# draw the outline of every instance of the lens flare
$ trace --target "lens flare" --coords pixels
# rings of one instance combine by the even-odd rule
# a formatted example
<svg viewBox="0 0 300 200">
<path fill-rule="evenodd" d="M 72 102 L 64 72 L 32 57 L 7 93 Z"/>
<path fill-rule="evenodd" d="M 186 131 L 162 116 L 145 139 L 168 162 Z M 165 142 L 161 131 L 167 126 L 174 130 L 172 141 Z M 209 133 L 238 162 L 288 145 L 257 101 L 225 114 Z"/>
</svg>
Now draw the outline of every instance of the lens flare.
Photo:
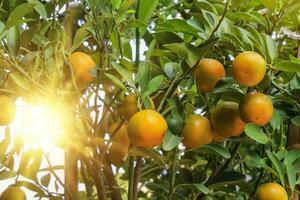
<svg viewBox="0 0 300 200">
<path fill-rule="evenodd" d="M 21 127 L 18 133 L 23 138 L 24 142 L 24 147 L 28 149 L 32 149 L 41 148 L 45 151 L 48 152 L 57 147 L 57 144 L 63 135 L 63 126 L 61 116 L 58 114 L 60 113 L 57 107 L 53 104 L 46 103 L 38 104 L 30 105 L 32 104 L 27 104 L 23 102 L 23 106 L 18 106 L 18 115 L 17 126 Z"/>
</svg>

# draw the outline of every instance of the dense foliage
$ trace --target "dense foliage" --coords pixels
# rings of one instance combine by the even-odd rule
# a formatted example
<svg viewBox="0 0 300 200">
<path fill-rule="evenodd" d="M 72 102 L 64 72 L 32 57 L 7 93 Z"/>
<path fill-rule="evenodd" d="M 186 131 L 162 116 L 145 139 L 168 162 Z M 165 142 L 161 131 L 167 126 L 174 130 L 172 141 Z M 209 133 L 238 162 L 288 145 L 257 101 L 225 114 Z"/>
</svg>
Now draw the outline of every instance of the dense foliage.
<svg viewBox="0 0 300 200">
<path fill-rule="evenodd" d="M 36 197 L 43 197 L 51 199 L 62 199 L 64 195 L 49 189 L 49 185 L 54 184 L 56 189 L 66 187 L 66 196 L 71 199 L 164 199 L 249 199 L 254 197 L 257 186 L 267 182 L 276 182 L 284 186 L 289 195 L 298 194 L 300 163 L 299 140 L 289 137 L 291 131 L 296 131 L 300 125 L 300 65 L 299 54 L 300 0 L 226 0 L 174 0 L 89 0 L 77 1 L 55 0 L 1 0 L 0 5 L 0 94 L 31 103 L 51 101 L 60 106 L 57 115 L 63 118 L 67 131 L 57 144 L 78 161 L 78 181 L 84 185 L 84 190 L 74 194 L 74 187 L 60 181 L 55 172 L 61 166 L 40 167 L 42 160 L 47 160 L 47 154 L 41 149 L 25 149 L 21 138 L 11 136 L 8 125 L 1 135 L 5 136 L 0 145 L 0 180 L 14 178 L 16 186 L 23 186 L 35 192 Z M 255 91 L 266 94 L 273 102 L 274 112 L 270 122 L 262 126 L 251 123 L 246 124 L 243 133 L 237 137 L 230 137 L 219 143 L 215 142 L 186 150 L 182 142 L 182 130 L 186 120 L 193 112 L 209 118 L 210 113 L 220 102 L 229 101 L 239 103 L 246 94 Z M 118 147 L 115 155 L 107 152 L 111 143 L 125 141 L 124 136 L 118 139 L 114 137 L 135 112 L 141 109 L 154 109 L 166 119 L 168 128 L 162 144 L 152 148 L 143 148 L 127 143 Z M 232 64 L 235 57 L 243 51 L 254 51 L 261 55 L 266 62 L 266 74 L 259 84 L 249 87 L 238 84 L 232 74 Z M 226 76 L 220 80 L 211 92 L 198 92 L 193 71 L 199 60 L 209 58 L 218 60 L 225 68 Z M 93 61 L 87 61 L 90 72 L 76 81 L 82 69 L 75 68 L 69 56 L 77 50 L 91 55 L 97 67 L 92 69 Z M 149 129 L 161 133 L 161 127 L 144 127 L 145 131 Z M 76 181 L 76 174 L 69 173 L 70 168 L 66 167 L 66 173 Z M 125 100 L 130 92 L 135 95 Z M 127 154 L 126 161 L 119 160 Z"/>
</svg>

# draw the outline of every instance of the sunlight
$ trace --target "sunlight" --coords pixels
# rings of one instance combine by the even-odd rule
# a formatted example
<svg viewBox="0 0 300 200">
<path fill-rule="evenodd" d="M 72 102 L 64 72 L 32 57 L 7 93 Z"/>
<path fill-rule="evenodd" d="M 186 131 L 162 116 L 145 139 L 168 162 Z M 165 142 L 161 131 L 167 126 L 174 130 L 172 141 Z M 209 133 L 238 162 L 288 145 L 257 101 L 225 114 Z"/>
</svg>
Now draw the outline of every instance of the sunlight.
<svg viewBox="0 0 300 200">
<path fill-rule="evenodd" d="M 25 149 L 31 149 L 42 148 L 45 152 L 49 152 L 55 148 L 61 137 L 63 132 L 62 120 L 59 114 L 58 108 L 54 105 L 46 103 L 37 104 L 31 105 L 33 104 L 28 104 L 23 101 L 19 101 L 17 111 L 17 117 L 14 126 L 20 129 L 15 132 L 23 138 L 24 144 Z"/>
</svg>

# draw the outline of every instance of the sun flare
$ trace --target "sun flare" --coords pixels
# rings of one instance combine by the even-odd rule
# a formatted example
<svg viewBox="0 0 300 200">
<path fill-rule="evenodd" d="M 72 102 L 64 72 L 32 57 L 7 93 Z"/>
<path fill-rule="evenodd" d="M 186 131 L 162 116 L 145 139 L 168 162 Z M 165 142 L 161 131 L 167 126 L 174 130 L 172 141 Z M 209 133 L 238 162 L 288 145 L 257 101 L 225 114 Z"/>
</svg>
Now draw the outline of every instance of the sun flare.
<svg viewBox="0 0 300 200">
<path fill-rule="evenodd" d="M 50 151 L 57 146 L 57 144 L 62 136 L 63 130 L 62 120 L 59 114 L 58 108 L 54 105 L 46 103 L 36 104 L 28 104 L 23 101 L 20 101 L 17 110 L 17 119 L 14 126 L 18 128 L 16 133 L 23 138 L 25 148 L 32 149 L 37 148 L 41 148 L 45 151 Z"/>
</svg>

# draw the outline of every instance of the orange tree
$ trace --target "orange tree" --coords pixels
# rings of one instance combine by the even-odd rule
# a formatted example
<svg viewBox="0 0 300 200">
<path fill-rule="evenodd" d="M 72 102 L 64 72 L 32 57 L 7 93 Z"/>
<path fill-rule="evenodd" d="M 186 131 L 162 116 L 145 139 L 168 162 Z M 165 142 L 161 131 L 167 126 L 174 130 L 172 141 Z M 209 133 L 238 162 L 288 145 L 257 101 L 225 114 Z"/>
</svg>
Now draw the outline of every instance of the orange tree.
<svg viewBox="0 0 300 200">
<path fill-rule="evenodd" d="M 300 121 L 300 49 L 299 45 L 300 5 L 298 0 L 91 0 L 72 1 L 57 0 L 2 0 L 0 12 L 0 123 L 2 127 L 0 149 L 0 181 L 13 180 L 9 188 L 0 188 L 3 192 L 0 199 L 24 199 L 33 192 L 35 198 L 58 199 L 232 199 L 284 200 L 290 198 L 298 199 L 300 179 L 297 175 L 300 171 L 299 131 Z M 63 123 L 63 133 L 56 141 L 57 148 L 65 150 L 65 166 L 56 166 L 42 147 L 36 148 L 26 148 L 26 142 L 11 131 L 17 108 L 14 103 L 18 99 L 30 104 L 49 102 L 59 107 L 56 113 Z M 56 172 L 62 169 L 65 173 L 65 179 Z"/>
</svg>

